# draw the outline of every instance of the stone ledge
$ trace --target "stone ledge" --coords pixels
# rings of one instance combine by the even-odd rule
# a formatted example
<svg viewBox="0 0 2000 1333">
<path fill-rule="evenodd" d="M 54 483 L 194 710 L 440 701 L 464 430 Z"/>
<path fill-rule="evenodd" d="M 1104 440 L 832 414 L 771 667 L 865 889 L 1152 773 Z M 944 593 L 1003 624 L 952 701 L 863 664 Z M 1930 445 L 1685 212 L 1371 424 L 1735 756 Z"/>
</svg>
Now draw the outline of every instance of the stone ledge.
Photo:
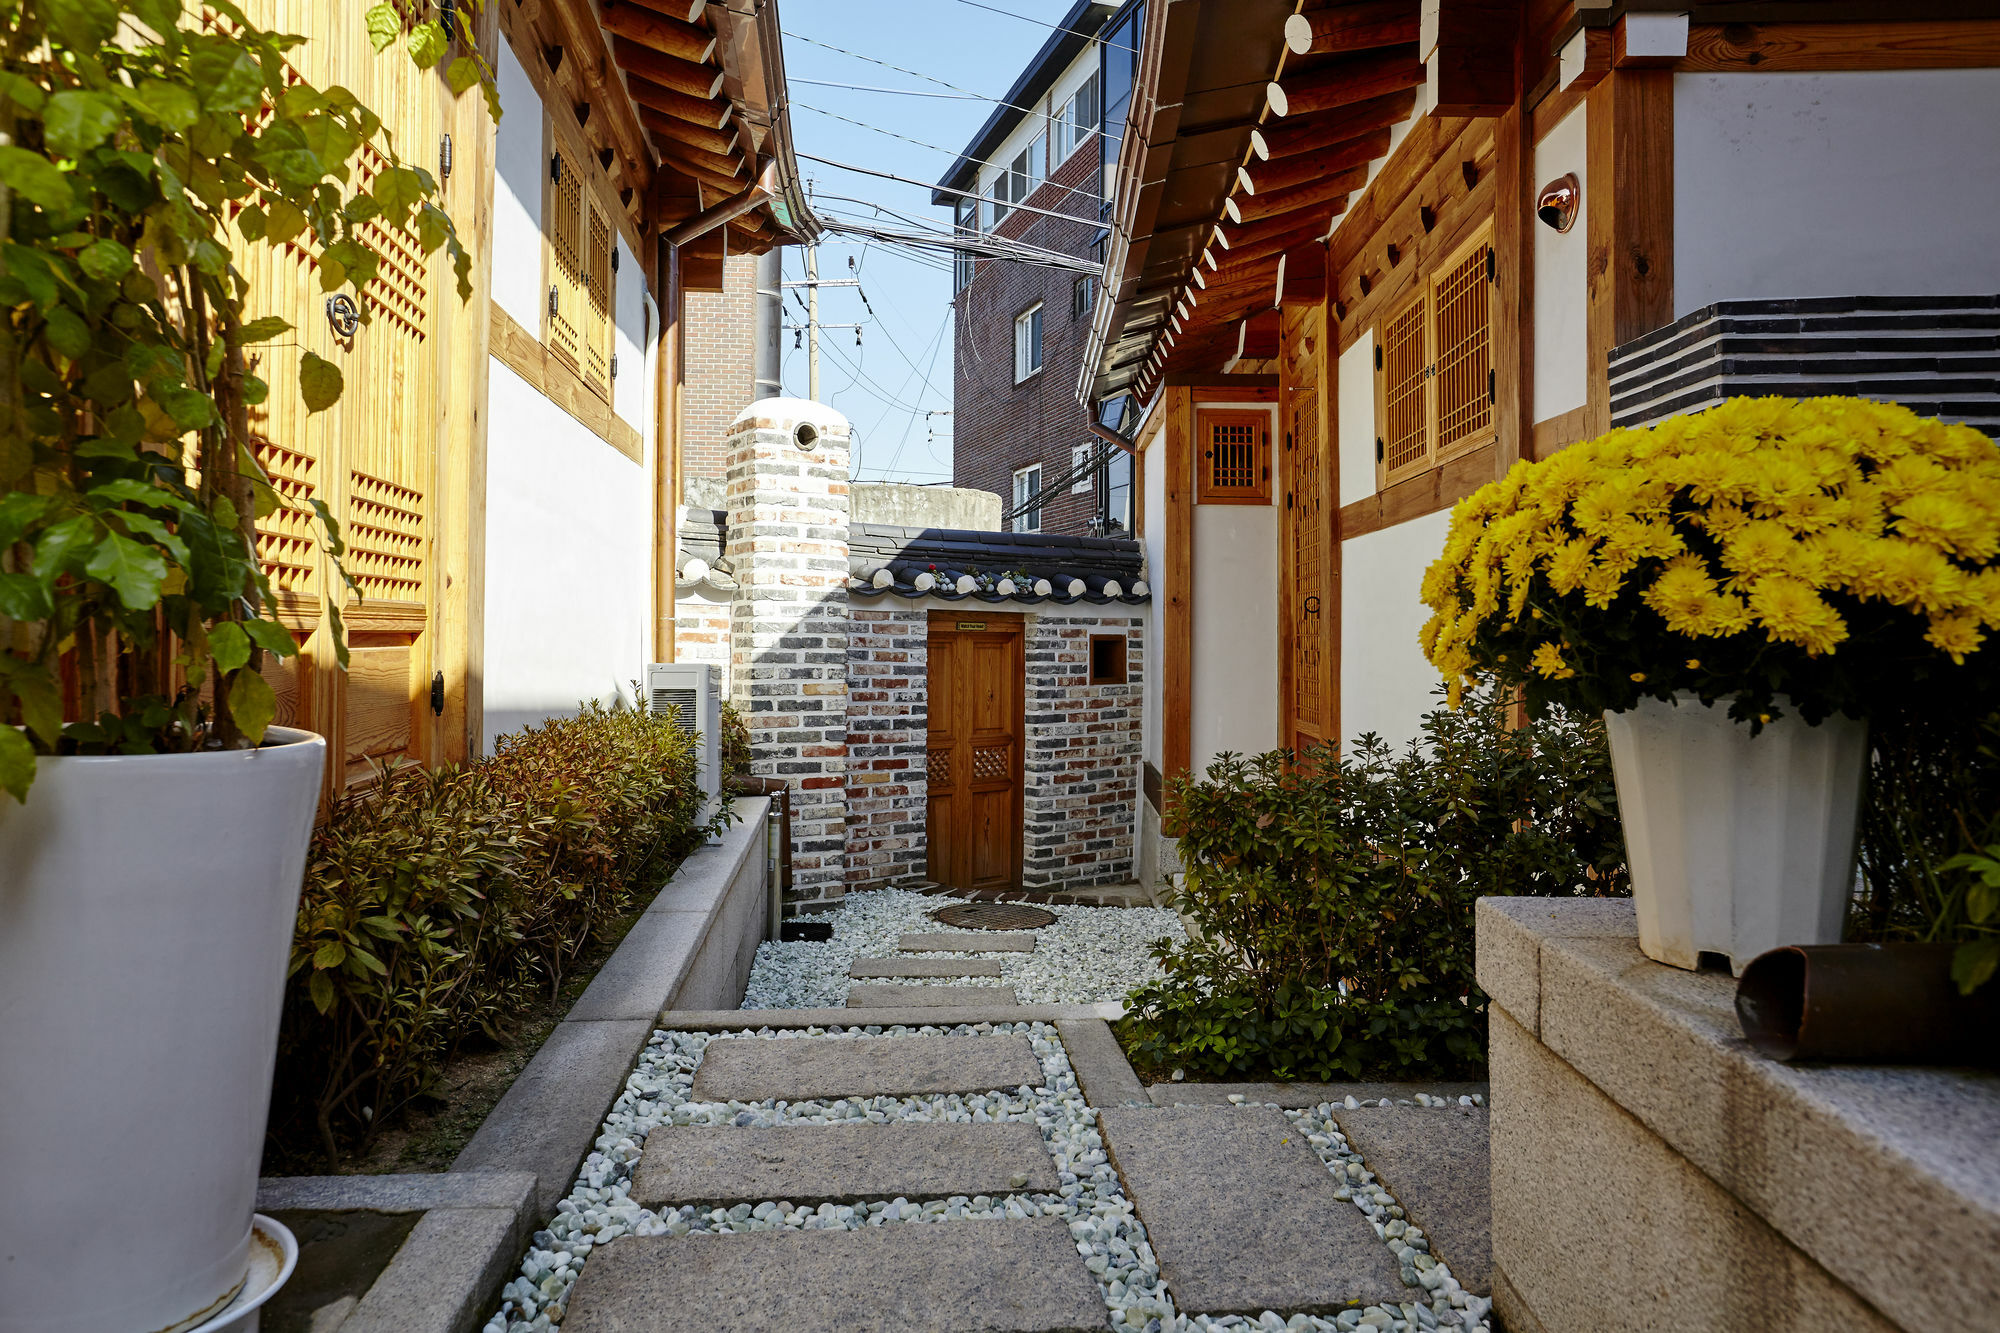
<svg viewBox="0 0 2000 1333">
<path fill-rule="evenodd" d="M 1540 946 L 1543 938 L 1600 936 L 1636 939 L 1636 918 L 1631 900 L 1527 897 L 1490 897 L 1477 900 L 1475 914 L 1476 973 L 1479 986 L 1529 1032 L 1539 1034 Z"/>
<path fill-rule="evenodd" d="M 860 1007 L 759 1010 L 666 1010 L 657 1015 L 657 1025 L 661 1030 L 723 1032 L 840 1027 L 844 1029 L 902 1026 L 950 1027 L 988 1023 L 1057 1022 L 1063 1020 L 1114 1020 L 1123 1016 L 1123 1005 L 1113 1004 L 1022 1005 L 948 1009 L 895 1007 L 887 1008 Z"/>
<path fill-rule="evenodd" d="M 532 1173 L 523 1171 L 460 1171 L 439 1173 L 313 1177 L 268 1177 L 258 1180 L 257 1207 L 262 1211 L 367 1211 L 389 1213 L 425 1212 L 443 1208 L 520 1208 L 528 1202 L 536 1183 Z"/>
<path fill-rule="evenodd" d="M 1653 963 L 1637 952 L 1636 925 L 1621 933 L 1608 929 L 1607 910 L 1586 900 L 1486 899 L 1480 901 L 1480 981 L 1509 1018 L 1792 1246 L 1901 1326 L 1915 1330 L 1980 1322 L 1971 1312 L 2000 1307 L 2000 1100 L 2000 1074 L 1934 1069 L 1788 1065 L 1764 1059 L 1744 1043 L 1733 1010 L 1734 982 L 1724 975 L 1683 971 Z M 1496 1073 L 1498 1115 L 1506 1117 L 1508 1091 Z M 1531 990 L 1523 955 L 1528 944 L 1535 949 Z M 1532 1005 L 1536 1027 L 1515 1011 Z"/>
</svg>

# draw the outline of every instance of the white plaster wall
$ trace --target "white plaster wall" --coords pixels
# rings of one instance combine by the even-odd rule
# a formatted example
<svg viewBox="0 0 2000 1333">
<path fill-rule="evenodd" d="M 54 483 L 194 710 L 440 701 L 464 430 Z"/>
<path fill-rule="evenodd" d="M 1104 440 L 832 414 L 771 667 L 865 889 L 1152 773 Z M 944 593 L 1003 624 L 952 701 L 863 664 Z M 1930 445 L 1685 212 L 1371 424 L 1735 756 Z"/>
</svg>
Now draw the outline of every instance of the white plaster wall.
<svg viewBox="0 0 2000 1333">
<path fill-rule="evenodd" d="M 2000 69 L 1675 75 L 1675 316 L 1725 299 L 1989 293 L 2000 290 L 2000 247 L 1994 244 L 2000 194 Z"/>
<path fill-rule="evenodd" d="M 617 452 L 495 359 L 490 364 L 485 620 L 485 742 L 548 716 L 574 713 L 582 700 L 627 696 L 646 659 L 650 598 L 651 497 L 645 468 Z"/>
<path fill-rule="evenodd" d="M 1222 750 L 1255 755 L 1278 747 L 1278 513 L 1272 505 L 1197 505 L 1194 511 L 1193 666 L 1190 731 L 1192 769 L 1199 775 Z"/>
<path fill-rule="evenodd" d="M 541 244 L 540 224 L 543 176 L 547 168 L 543 156 L 543 110 L 538 96 L 507 41 L 498 42 L 498 85 L 503 115 L 496 131 L 496 180 L 493 205 L 492 299 L 524 328 L 537 337 L 542 327 Z"/>
<path fill-rule="evenodd" d="M 618 359 L 619 372 L 612 385 L 613 410 L 650 439 L 648 403 L 650 399 L 649 357 L 645 354 L 650 338 L 647 291 L 640 263 L 620 233 L 615 243 L 621 260 L 614 282 L 614 349 Z"/>
<path fill-rule="evenodd" d="M 1587 110 L 1580 105 L 1560 121 L 1534 149 L 1534 189 L 1574 172 L 1582 186 L 1582 203 L 1570 231 L 1559 233 L 1531 216 L 1528 223 L 1533 235 L 1533 418 L 1539 423 L 1587 404 L 1588 366 L 1587 212 L 1591 199 L 1587 168 Z"/>
<path fill-rule="evenodd" d="M 1341 642 L 1340 719 L 1344 739 L 1350 740 L 1373 730 L 1398 748 L 1418 735 L 1421 716 L 1437 706 L 1433 693 L 1441 678 L 1424 657 L 1417 638 L 1430 613 L 1419 598 L 1423 573 L 1441 551 L 1449 528 L 1450 511 L 1441 511 L 1343 542 Z"/>
<path fill-rule="evenodd" d="M 1336 418 L 1338 503 L 1343 506 L 1373 495 L 1376 491 L 1374 357 L 1375 335 L 1371 326 L 1338 358 L 1336 379 L 1337 405 Z"/>
</svg>

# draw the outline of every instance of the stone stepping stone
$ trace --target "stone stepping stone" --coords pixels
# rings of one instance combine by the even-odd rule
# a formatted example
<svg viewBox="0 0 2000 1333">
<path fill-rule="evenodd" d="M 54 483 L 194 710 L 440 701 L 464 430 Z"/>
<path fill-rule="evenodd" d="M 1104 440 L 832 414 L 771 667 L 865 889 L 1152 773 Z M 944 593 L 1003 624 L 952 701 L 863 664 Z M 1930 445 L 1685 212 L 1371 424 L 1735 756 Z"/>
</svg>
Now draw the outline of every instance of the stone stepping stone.
<svg viewBox="0 0 2000 1333">
<path fill-rule="evenodd" d="M 660 1126 L 648 1136 L 630 1188 L 632 1200 L 648 1207 L 694 1203 L 725 1205 L 778 1199 L 811 1204 L 901 1197 L 914 1200 L 1022 1192 L 1055 1193 L 1059 1188 L 1058 1174 L 1037 1126 L 1027 1123 L 927 1123 L 895 1122 L 750 1128 Z"/>
<path fill-rule="evenodd" d="M 570 1295 L 564 1333 L 655 1333 L 664 1328 L 784 1329 L 789 1333 L 902 1333 L 906 1330 L 950 1330 L 954 1333 L 1100 1333 L 1108 1327 L 1106 1305 L 1061 1218 L 890 1224 L 856 1230 L 774 1231 L 724 1235 L 621 1237 L 593 1251 Z"/>
<path fill-rule="evenodd" d="M 1111 1157 L 1138 1212 L 1177 1307 L 1187 1314 L 1336 1314 L 1353 1302 L 1373 1304 L 1414 1298 L 1400 1281 L 1397 1262 L 1361 1212 L 1337 1194 L 1337 1183 L 1295 1124 L 1274 1108 L 1221 1107 L 1101 1108 L 1099 1125 Z"/>
<path fill-rule="evenodd" d="M 875 984 L 850 986 L 847 1001 L 848 1008 L 971 1008 L 1019 1005 L 1018 993 L 1010 987 L 992 986 L 967 987 Z"/>
<path fill-rule="evenodd" d="M 1398 1105 L 1347 1110 L 1335 1105 L 1333 1115 L 1347 1141 L 1430 1241 L 1431 1252 L 1448 1265 L 1463 1288 L 1482 1295 L 1491 1290 L 1491 1211 L 1488 1112 L 1483 1108 L 1463 1107 L 1431 1108 Z"/>
<path fill-rule="evenodd" d="M 1043 1085 L 1043 1069 L 1026 1035 L 922 1035 L 851 1038 L 721 1038 L 710 1042 L 696 1071 L 691 1094 L 697 1101 L 804 1101 L 856 1096 L 907 1096 L 938 1093 L 971 1093 Z"/>
<path fill-rule="evenodd" d="M 968 953 L 1031 952 L 1035 947 L 1035 937 L 1031 931 L 1014 932 L 961 932 L 904 934 L 899 939 L 898 947 L 901 952 L 918 953 L 960 952 Z"/>
<path fill-rule="evenodd" d="M 998 959 L 862 958 L 851 964 L 849 976 L 855 978 L 927 978 L 998 977 L 1002 975 L 1002 965 Z"/>
</svg>

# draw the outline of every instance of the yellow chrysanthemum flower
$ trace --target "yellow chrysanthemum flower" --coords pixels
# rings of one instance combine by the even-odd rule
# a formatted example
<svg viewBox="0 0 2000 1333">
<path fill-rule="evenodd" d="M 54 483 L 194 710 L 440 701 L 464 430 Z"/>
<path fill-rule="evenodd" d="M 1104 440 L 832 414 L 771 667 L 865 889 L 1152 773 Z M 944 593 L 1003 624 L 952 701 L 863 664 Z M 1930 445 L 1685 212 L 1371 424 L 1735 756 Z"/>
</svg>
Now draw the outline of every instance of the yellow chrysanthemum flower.
<svg viewBox="0 0 2000 1333">
<path fill-rule="evenodd" d="M 1572 678 L 1575 674 L 1574 669 L 1567 665 L 1556 645 L 1545 642 L 1537 646 L 1529 665 L 1545 679 L 1555 680 Z"/>
<path fill-rule="evenodd" d="M 1966 611 L 1932 618 L 1925 637 L 1926 641 L 1948 654 L 1955 663 L 1962 664 L 1968 654 L 1976 651 L 1985 638 L 1980 618 L 1976 613 Z"/>
<path fill-rule="evenodd" d="M 1796 643 L 1814 657 L 1831 650 L 1849 634 L 1844 620 L 1805 580 L 1779 576 L 1760 579 L 1747 593 L 1749 608 L 1772 640 Z"/>
</svg>

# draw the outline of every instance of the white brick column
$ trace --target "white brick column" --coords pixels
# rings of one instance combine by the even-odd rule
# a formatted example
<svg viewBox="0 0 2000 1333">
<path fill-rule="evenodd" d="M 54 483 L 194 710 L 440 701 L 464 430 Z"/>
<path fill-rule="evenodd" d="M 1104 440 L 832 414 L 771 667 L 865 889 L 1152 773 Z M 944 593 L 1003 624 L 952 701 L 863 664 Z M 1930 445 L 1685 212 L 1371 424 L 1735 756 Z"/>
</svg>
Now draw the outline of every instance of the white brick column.
<svg viewBox="0 0 2000 1333">
<path fill-rule="evenodd" d="M 802 400 L 779 398 L 754 402 L 734 419 L 727 438 L 728 547 L 738 588 L 731 615 L 732 697 L 750 731 L 753 773 L 783 779 L 793 785 L 793 905 L 816 907 L 837 903 L 844 891 L 846 834 L 849 460 L 850 424 L 833 408 Z"/>
</svg>

